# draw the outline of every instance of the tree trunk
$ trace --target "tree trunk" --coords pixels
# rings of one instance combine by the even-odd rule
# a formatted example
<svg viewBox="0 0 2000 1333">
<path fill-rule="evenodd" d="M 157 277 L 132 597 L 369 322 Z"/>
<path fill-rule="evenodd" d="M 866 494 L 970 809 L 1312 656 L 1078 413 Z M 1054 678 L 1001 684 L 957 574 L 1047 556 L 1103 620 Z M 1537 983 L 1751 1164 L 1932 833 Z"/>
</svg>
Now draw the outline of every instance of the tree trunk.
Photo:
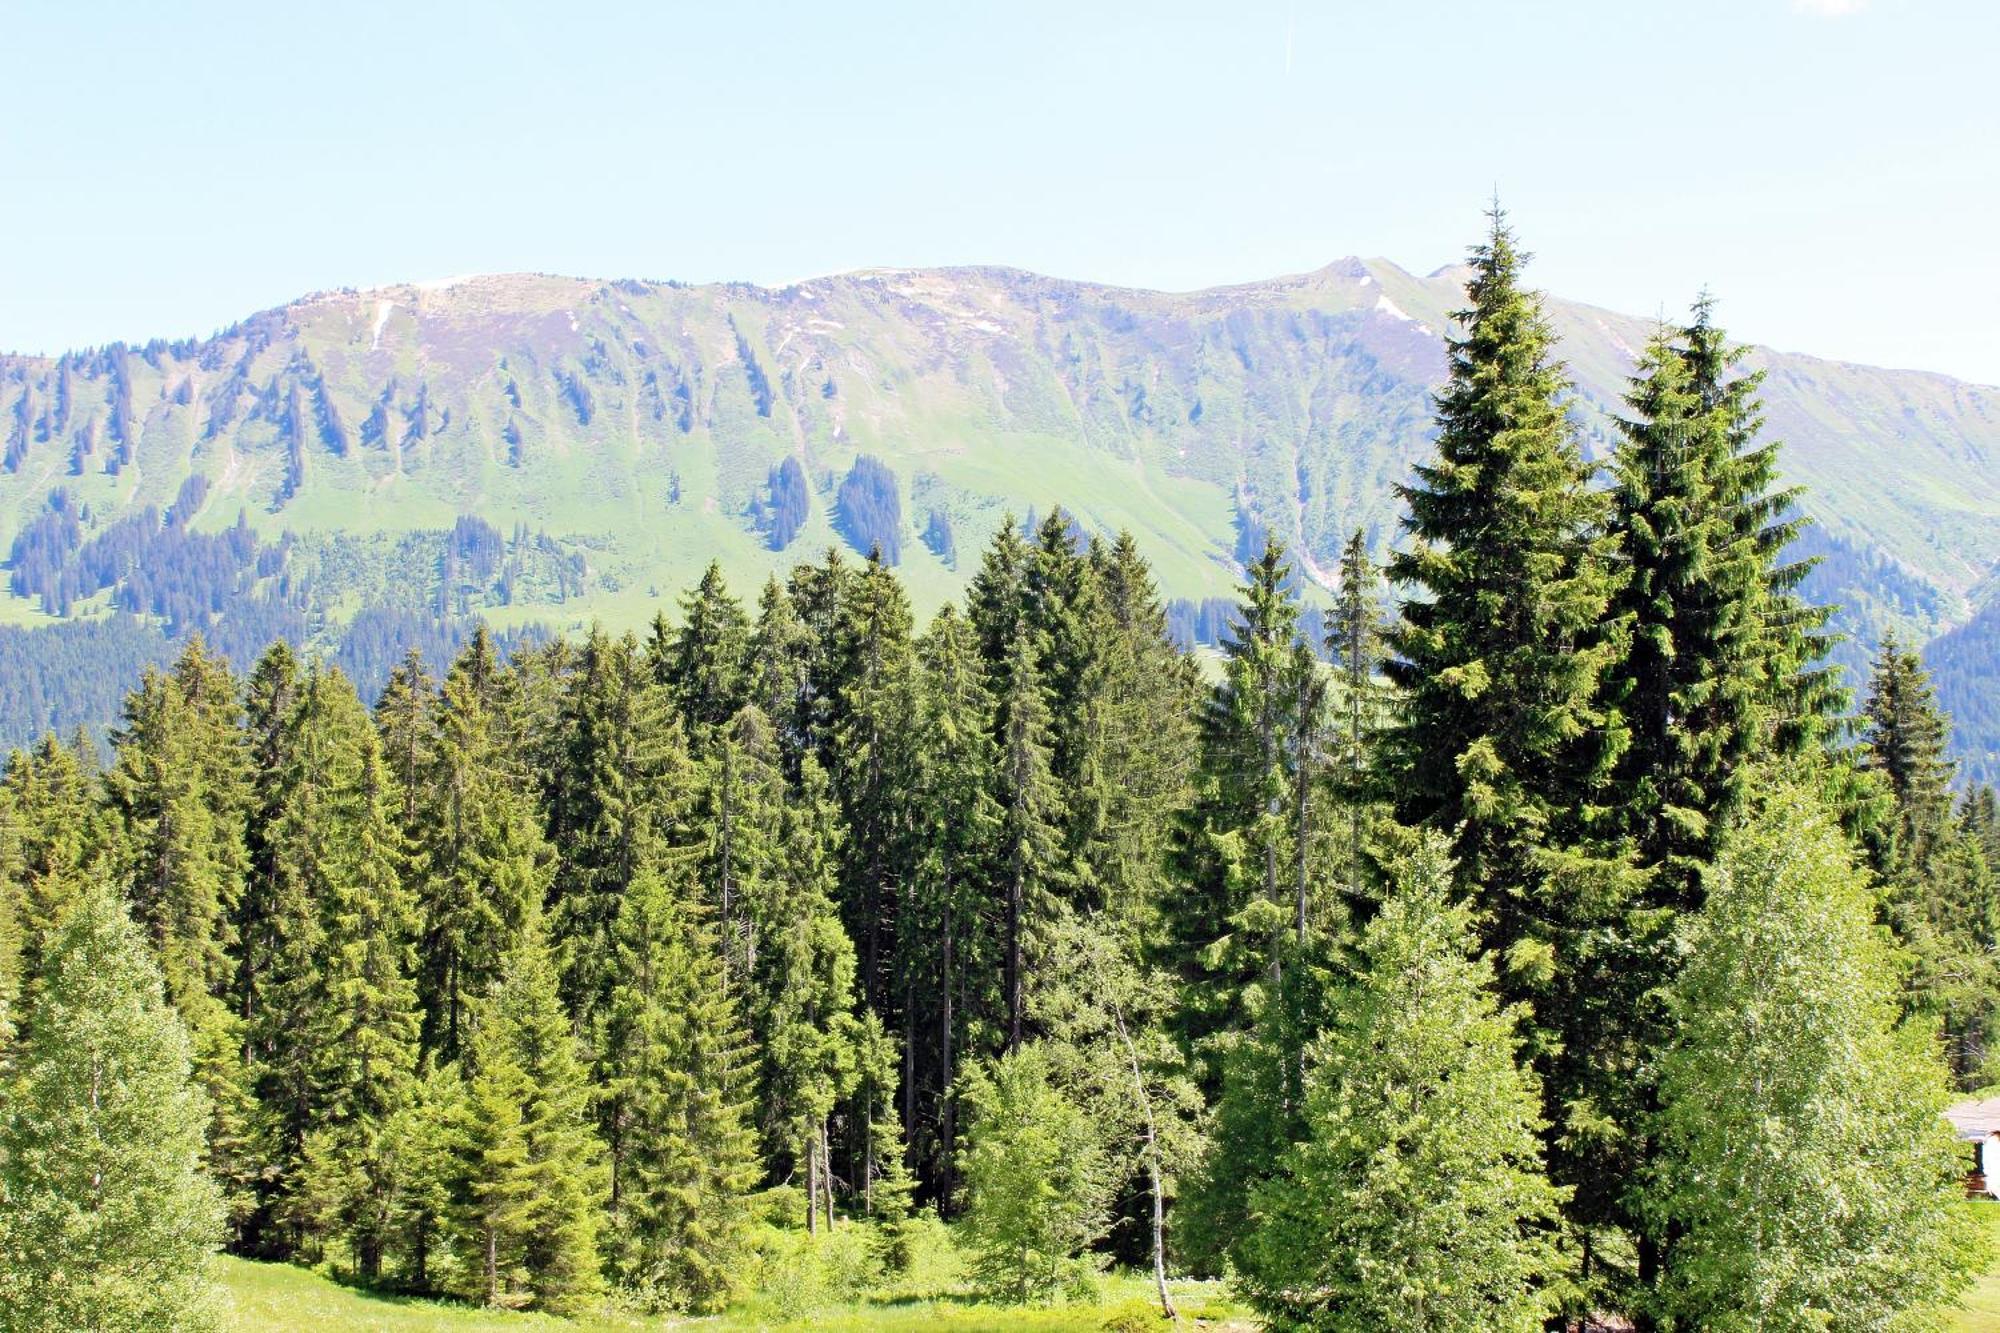
<svg viewBox="0 0 2000 1333">
<path fill-rule="evenodd" d="M 1144 1120 L 1147 1166 L 1152 1199 L 1152 1253 L 1155 1281 L 1163 1317 L 1177 1322 L 1178 1317 L 1167 1282 L 1164 1249 L 1164 1197 L 1156 1128 L 1150 1094 L 1146 1086 L 1136 1049 L 1123 1022 L 1121 1009 L 1114 1000 L 1111 1004 L 1115 1025 L 1127 1054 Z"/>
</svg>

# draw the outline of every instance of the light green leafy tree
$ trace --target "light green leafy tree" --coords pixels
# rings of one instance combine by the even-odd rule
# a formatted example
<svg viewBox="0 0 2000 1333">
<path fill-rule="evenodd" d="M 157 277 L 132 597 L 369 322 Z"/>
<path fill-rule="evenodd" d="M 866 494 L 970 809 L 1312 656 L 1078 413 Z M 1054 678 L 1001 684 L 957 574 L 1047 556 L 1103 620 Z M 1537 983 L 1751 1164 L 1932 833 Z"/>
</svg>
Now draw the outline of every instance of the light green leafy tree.
<svg viewBox="0 0 2000 1333">
<path fill-rule="evenodd" d="M 1051 1051 L 1039 1042 L 1020 1045 L 997 1059 L 975 1063 L 962 1076 L 960 1098 L 969 1120 L 961 1169 L 966 1194 L 963 1230 L 975 1254 L 974 1273 L 982 1286 L 997 1297 L 1021 1303 L 1059 1293 L 1092 1271 L 1082 1253 L 1104 1235 L 1109 1225 L 1109 1202 L 1117 1179 L 1108 1162 L 1101 1129 L 1082 1106 L 1059 1085 Z"/>
<path fill-rule="evenodd" d="M 1711 879 L 1706 907 L 1689 927 L 1687 965 L 1670 994 L 1680 1036 L 1662 1066 L 1661 1157 L 1646 1200 L 1661 1225 L 1675 1234 L 1659 1299 L 1662 1322 L 1672 1328 L 1773 1333 L 1780 1330 L 1936 1329 L 1936 1308 L 1951 1302 L 1980 1266 L 1980 1248 L 1961 1204 L 1952 1135 L 1939 1114 L 1948 1096 L 1934 1033 L 1899 1021 L 1894 961 L 1874 915 L 1870 886 L 1831 814 L 1803 787 L 1780 781 L 1762 793 L 1753 817 L 1726 841 Z"/>
<path fill-rule="evenodd" d="M 223 1237 L 220 1192 L 202 1168 L 208 1105 L 191 1076 L 191 1046 L 181 1020 L 165 999 L 160 970 L 124 908 L 107 886 L 88 888 L 47 943 L 36 1007 L 19 1049 L 18 1072 L 0 1128 L 0 1327 L 9 1330 L 192 1330 L 215 1326 L 217 1315 L 208 1259 Z"/>
</svg>

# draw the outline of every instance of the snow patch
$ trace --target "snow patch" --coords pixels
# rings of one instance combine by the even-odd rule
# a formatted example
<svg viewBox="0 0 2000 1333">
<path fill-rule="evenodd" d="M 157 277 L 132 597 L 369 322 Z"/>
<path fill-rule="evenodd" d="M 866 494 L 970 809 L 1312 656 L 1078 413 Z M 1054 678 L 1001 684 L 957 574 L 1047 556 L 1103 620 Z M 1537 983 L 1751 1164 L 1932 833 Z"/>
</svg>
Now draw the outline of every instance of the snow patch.
<svg viewBox="0 0 2000 1333">
<path fill-rule="evenodd" d="M 1364 273 L 1358 280 L 1357 285 L 1363 287 L 1369 286 L 1373 284 L 1373 280 L 1372 275 Z"/>
<path fill-rule="evenodd" d="M 563 313 L 567 316 L 570 330 L 574 333 L 580 331 L 580 324 L 573 310 L 567 310 Z"/>
<path fill-rule="evenodd" d="M 1405 322 L 1415 322 L 1412 317 L 1403 311 L 1386 293 L 1378 296 L 1374 309 L 1387 314 L 1398 320 Z"/>
<path fill-rule="evenodd" d="M 372 332 L 371 351 L 378 350 L 381 336 L 387 321 L 394 308 L 394 302 L 378 299 Z"/>
</svg>

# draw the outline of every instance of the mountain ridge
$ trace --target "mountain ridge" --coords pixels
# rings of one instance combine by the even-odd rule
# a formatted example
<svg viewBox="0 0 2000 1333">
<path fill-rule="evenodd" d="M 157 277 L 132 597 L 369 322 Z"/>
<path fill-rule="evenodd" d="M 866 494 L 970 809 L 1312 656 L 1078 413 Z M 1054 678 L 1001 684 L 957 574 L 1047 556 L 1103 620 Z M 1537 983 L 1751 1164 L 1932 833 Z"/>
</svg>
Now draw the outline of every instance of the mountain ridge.
<svg viewBox="0 0 2000 1333">
<path fill-rule="evenodd" d="M 772 286 L 512 273 L 325 290 L 252 314 L 205 338 L 118 344 L 49 356 L 0 355 L 0 542 L 11 571 L 0 623 L 48 624 L 49 602 L 21 584 L 22 536 L 60 503 L 74 503 L 78 538 L 54 561 L 76 561 L 95 532 L 153 509 L 200 534 L 245 524 L 271 569 L 224 596 L 281 595 L 322 635 L 376 604 L 520 624 L 642 623 L 716 557 L 743 591 L 827 543 L 859 547 L 840 509 L 841 480 L 865 454 L 888 469 L 905 578 L 921 611 L 959 594 L 967 562 L 1009 512 L 1063 503 L 1090 532 L 1132 528 L 1170 597 L 1226 597 L 1250 533 L 1277 530 L 1321 584 L 1356 526 L 1381 550 L 1396 534 L 1395 485 L 1429 446 L 1430 388 L 1440 376 L 1462 265 L 1419 277 L 1386 260 L 1347 256 L 1299 273 L 1181 293 L 1092 283 L 1001 265 L 865 269 Z M 1804 484 L 1826 565 L 1820 593 L 1846 605 L 1850 663 L 1885 628 L 1922 643 L 1973 620 L 2000 581 L 2000 390 L 1954 378 L 1751 347 L 1788 480 Z M 1625 377 L 1656 321 L 1549 295 L 1546 302 L 1577 392 L 1572 415 L 1593 458 L 1609 453 Z M 447 533 L 466 518 L 492 526 L 517 578 L 473 587 L 445 554 Z M 779 464 L 791 458 L 805 480 L 805 512 L 785 549 L 773 549 L 768 509 Z M 65 616 L 121 605 L 130 569 L 78 573 Z"/>
</svg>

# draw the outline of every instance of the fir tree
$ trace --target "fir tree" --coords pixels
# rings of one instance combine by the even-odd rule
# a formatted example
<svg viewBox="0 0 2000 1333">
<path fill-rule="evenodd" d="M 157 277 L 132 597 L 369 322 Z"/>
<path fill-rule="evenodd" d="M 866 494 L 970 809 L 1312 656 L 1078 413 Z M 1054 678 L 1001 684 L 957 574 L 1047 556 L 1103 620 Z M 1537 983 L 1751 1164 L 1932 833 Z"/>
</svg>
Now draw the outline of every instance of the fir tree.
<svg viewBox="0 0 2000 1333">
<path fill-rule="evenodd" d="M 26 982 L 39 972 L 43 942 L 54 932 L 89 882 L 87 867 L 94 852 L 94 767 L 84 752 L 64 745 L 49 733 L 30 750 L 13 752 L 8 761 L 3 786 L 18 829 L 13 852 L 14 888 L 21 952 L 22 1005 L 28 1001 Z"/>
<path fill-rule="evenodd" d="M 1948 723 L 1937 706 L 1928 675 L 1916 654 L 1903 649 L 1892 634 L 1886 635 L 1875 661 L 1863 718 L 1865 745 L 1862 765 L 1879 775 L 1892 801 L 1892 817 L 1874 838 L 1876 862 L 1886 875 L 1921 874 L 1934 848 L 1950 834 L 1954 766 L 1947 756 Z"/>
<path fill-rule="evenodd" d="M 748 641 L 744 687 L 748 701 L 758 707 L 773 726 L 786 774 L 795 778 L 811 740 L 810 698 L 811 636 L 782 585 L 774 577 L 768 580 L 759 600 L 758 613 Z"/>
<path fill-rule="evenodd" d="M 1336 999 L 1332 1022 L 1312 1053 L 1303 1138 L 1279 1160 L 1272 1178 L 1255 1187 L 1251 1228 L 1236 1248 L 1242 1282 L 1254 1306 L 1279 1325 L 1358 1331 L 1388 1327 L 1533 1333 L 1555 1312 L 1565 1265 L 1553 1239 L 1562 1193 L 1549 1183 L 1541 1163 L 1539 1098 L 1533 1077 L 1516 1064 L 1519 1013 L 1502 1008 L 1494 995 L 1491 965 L 1475 957 L 1470 911 L 1452 903 L 1451 870 L 1441 835 L 1426 835 L 1399 874 L 1397 887 L 1363 934 L 1357 980 Z"/>
<path fill-rule="evenodd" d="M 221 1240 L 222 1210 L 217 1187 L 201 1168 L 208 1111 L 190 1073 L 191 1045 L 176 1012 L 165 1000 L 158 967 L 120 902 L 106 887 L 87 888 L 46 943 L 36 1008 L 24 1035 L 0 1130 L 0 1322 L 20 1330 L 207 1328 L 219 1324 L 209 1258 Z"/>
</svg>

